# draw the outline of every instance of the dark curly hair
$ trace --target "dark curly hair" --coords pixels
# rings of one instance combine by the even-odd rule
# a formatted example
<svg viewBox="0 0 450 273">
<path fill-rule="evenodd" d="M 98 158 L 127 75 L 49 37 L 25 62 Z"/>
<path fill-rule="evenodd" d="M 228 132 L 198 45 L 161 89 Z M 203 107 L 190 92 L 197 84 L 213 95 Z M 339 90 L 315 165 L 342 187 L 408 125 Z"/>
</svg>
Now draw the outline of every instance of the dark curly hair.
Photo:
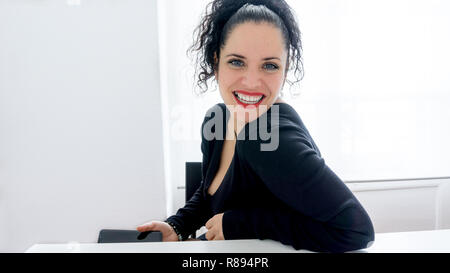
<svg viewBox="0 0 450 273">
<path fill-rule="evenodd" d="M 208 88 L 207 80 L 214 76 L 214 72 L 218 69 L 218 64 L 214 57 L 220 58 L 220 50 L 224 46 L 231 31 L 239 24 L 250 21 L 259 22 L 267 22 L 272 24 L 281 30 L 284 40 L 286 49 L 288 54 L 287 59 L 286 74 L 293 66 L 296 80 L 292 82 L 286 79 L 290 86 L 302 80 L 304 75 L 302 52 L 301 34 L 293 11 L 287 3 L 283 0 L 214 0 L 206 6 L 205 13 L 200 23 L 196 28 L 194 32 L 194 42 L 187 50 L 187 55 L 197 52 L 195 63 L 195 78 L 197 78 L 197 86 L 201 89 L 200 94 L 205 93 Z"/>
</svg>

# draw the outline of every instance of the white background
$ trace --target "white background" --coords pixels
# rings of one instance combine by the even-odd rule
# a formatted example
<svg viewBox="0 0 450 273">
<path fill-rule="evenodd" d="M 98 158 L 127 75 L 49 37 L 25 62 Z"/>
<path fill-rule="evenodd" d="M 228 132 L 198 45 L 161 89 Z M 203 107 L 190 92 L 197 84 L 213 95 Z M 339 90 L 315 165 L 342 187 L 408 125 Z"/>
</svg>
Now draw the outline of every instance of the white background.
<svg viewBox="0 0 450 273">
<path fill-rule="evenodd" d="M 163 166 L 161 103 L 159 89 L 159 67 L 157 37 L 156 2 L 143 0 L 113 1 L 104 0 L 82 1 L 80 6 L 68 6 L 65 1 L 0 0 L 0 251 L 22 251 L 36 243 L 96 242 L 99 230 L 103 228 L 131 229 L 149 219 L 163 219 L 166 215 Z"/>
</svg>

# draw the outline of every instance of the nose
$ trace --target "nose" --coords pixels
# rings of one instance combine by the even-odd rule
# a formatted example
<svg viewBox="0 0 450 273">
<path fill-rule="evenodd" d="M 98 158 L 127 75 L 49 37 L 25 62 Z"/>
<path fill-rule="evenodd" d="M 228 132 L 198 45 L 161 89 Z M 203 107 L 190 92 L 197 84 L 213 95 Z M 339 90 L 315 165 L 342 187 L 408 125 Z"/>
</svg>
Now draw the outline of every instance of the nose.
<svg viewBox="0 0 450 273">
<path fill-rule="evenodd" d="M 247 86 L 250 89 L 257 89 L 260 85 L 261 81 L 261 77 L 260 72 L 258 68 L 250 68 L 245 70 L 243 77 L 243 85 Z"/>
</svg>

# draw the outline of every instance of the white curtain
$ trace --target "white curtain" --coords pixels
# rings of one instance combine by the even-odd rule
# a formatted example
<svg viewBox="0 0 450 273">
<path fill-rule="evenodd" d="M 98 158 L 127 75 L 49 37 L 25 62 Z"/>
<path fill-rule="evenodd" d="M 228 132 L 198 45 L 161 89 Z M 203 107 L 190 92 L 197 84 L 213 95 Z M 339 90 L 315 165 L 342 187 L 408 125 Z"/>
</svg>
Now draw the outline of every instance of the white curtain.
<svg viewBox="0 0 450 273">
<path fill-rule="evenodd" d="M 318 145 L 327 164 L 345 181 L 449 176 L 450 148 L 450 112 L 447 107 L 450 102 L 448 68 L 450 61 L 450 1 L 426 0 L 288 0 L 296 13 L 302 34 L 304 54 L 305 77 L 299 86 L 300 96 L 294 99 L 289 96 L 288 85 L 285 86 L 286 101 L 297 110 Z M 168 216 L 184 205 L 184 190 L 178 187 L 184 186 L 184 165 L 186 161 L 201 161 L 200 140 L 200 125 L 206 110 L 214 104 L 222 101 L 218 90 L 199 98 L 193 94 L 194 78 L 194 68 L 185 53 L 193 38 L 193 32 L 210 0 L 159 0 L 158 4 L 161 58 L 161 79 L 163 103 L 165 161 L 167 182 Z"/>
</svg>

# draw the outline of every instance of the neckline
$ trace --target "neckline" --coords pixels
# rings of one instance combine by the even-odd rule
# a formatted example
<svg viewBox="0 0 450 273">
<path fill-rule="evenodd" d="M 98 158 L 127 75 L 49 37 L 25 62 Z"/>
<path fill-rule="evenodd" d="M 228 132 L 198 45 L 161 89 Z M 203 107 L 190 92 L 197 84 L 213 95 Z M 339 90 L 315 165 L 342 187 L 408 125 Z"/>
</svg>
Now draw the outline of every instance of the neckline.
<svg viewBox="0 0 450 273">
<path fill-rule="evenodd" d="M 237 146 L 235 142 L 234 147 L 234 153 L 232 158 L 231 159 L 230 165 L 227 170 L 223 176 L 222 181 L 221 181 L 219 186 L 213 194 L 211 196 L 208 191 L 211 186 L 214 179 L 214 177 L 213 176 L 211 180 L 209 183 L 207 188 L 206 189 L 206 195 L 211 198 L 215 197 L 219 191 L 223 188 L 225 183 L 225 179 L 229 174 L 230 170 L 233 165 L 237 155 Z M 219 154 L 216 164 L 215 169 L 214 176 L 216 175 L 219 170 L 220 164 L 220 160 L 221 154 Z M 219 151 L 222 152 L 224 143 L 225 143 L 225 140 L 221 140 L 219 146 Z"/>
<path fill-rule="evenodd" d="M 255 122 L 263 115 L 267 115 L 267 114 L 271 109 L 271 107 L 265 112 L 260 116 L 254 120 L 250 122 L 248 122 L 243 126 L 237 135 L 235 131 L 235 140 L 234 153 L 231 161 L 226 172 L 225 173 L 221 183 L 214 193 L 214 194 L 210 195 L 208 191 L 219 169 L 220 165 L 221 153 L 222 153 L 228 128 L 228 120 L 232 117 L 227 107 L 222 103 L 224 106 L 226 114 L 226 118 L 224 128 L 224 138 L 219 140 L 219 147 L 218 149 L 220 153 L 217 161 L 213 175 L 215 175 L 210 180 L 206 188 L 206 193 L 207 197 L 212 198 L 216 196 L 219 190 L 223 189 L 224 181 L 228 174 L 235 161 L 235 157 L 237 156 L 237 147 L 239 139 L 239 135 L 244 132 L 246 128 L 250 123 Z M 284 102 L 276 102 L 271 105 L 280 104 L 288 104 Z"/>
<path fill-rule="evenodd" d="M 211 198 L 215 197 L 221 188 L 223 188 L 225 178 L 226 178 L 233 164 L 234 164 L 235 158 L 237 155 L 237 140 L 236 132 L 234 132 L 236 137 L 235 140 L 234 153 L 230 163 L 225 173 L 219 186 L 212 195 L 208 191 L 211 186 L 214 179 L 220 167 L 220 162 L 226 138 L 228 131 L 228 122 L 231 116 L 226 106 L 225 107 L 225 111 L 229 113 L 226 115 L 226 118 L 224 126 L 224 138 L 216 141 L 219 141 L 218 145 L 219 145 L 218 151 L 219 151 L 218 159 L 216 160 L 213 175 L 214 175 L 210 180 L 208 185 L 206 189 L 206 195 L 210 198 Z"/>
<path fill-rule="evenodd" d="M 214 176 L 213 176 L 208 185 L 206 189 L 206 195 L 210 198 L 211 198 L 215 197 L 221 188 L 223 188 L 225 179 L 229 173 L 235 161 L 235 157 L 237 156 L 237 138 L 236 140 L 234 148 L 234 153 L 230 163 L 225 173 L 219 186 L 212 195 L 208 191 L 211 186 L 214 179 L 217 174 L 218 171 L 220 166 L 221 154 L 223 152 L 223 148 L 225 141 L 225 139 L 221 139 L 223 140 L 219 140 L 218 146 L 219 145 L 218 151 L 220 152 L 218 156 L 218 158 L 215 163 L 215 169 L 213 173 Z"/>
</svg>

